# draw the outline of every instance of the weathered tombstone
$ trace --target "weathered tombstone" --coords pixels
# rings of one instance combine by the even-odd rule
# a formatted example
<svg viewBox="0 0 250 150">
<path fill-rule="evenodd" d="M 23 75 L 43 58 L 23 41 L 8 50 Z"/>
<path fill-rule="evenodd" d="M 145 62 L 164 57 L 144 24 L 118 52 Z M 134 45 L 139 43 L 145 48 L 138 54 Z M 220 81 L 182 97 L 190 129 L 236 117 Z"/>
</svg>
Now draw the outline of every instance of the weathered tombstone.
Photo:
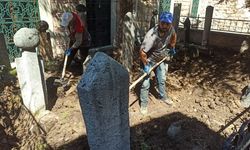
<svg viewBox="0 0 250 150">
<path fill-rule="evenodd" d="M 127 69 L 130 72 L 132 68 L 133 62 L 133 53 L 134 49 L 135 37 L 136 28 L 134 22 L 135 24 L 135 15 L 133 13 L 129 12 L 125 15 L 124 19 L 123 28 L 123 33 L 122 37 L 123 41 L 122 46 L 121 58 L 121 62 Z"/>
<path fill-rule="evenodd" d="M 174 28 L 177 34 L 178 30 L 180 18 L 181 8 L 181 3 L 175 3 L 174 6 L 174 11 L 173 15 L 174 19 L 173 22 Z"/>
<path fill-rule="evenodd" d="M 184 22 L 184 29 L 185 33 L 184 31 L 185 39 L 184 37 L 185 46 L 187 47 L 189 45 L 190 41 L 190 29 L 191 23 L 189 17 L 187 17 Z"/>
<path fill-rule="evenodd" d="M 102 52 L 97 52 L 94 57 L 91 61 L 82 77 L 82 78 L 77 87 L 80 104 L 86 126 L 88 142 L 91 150 L 130 150 L 130 132 L 129 123 L 128 104 L 129 82 L 129 76 L 127 70 L 117 62 Z"/>
<path fill-rule="evenodd" d="M 8 54 L 6 45 L 4 35 L 3 33 L 0 33 L 0 65 L 3 65 L 7 67 L 10 67 L 10 63 Z"/>
<path fill-rule="evenodd" d="M 215 9 L 211 6 L 208 6 L 206 9 L 205 21 L 204 25 L 204 29 L 202 39 L 202 46 L 206 46 L 204 47 L 208 46 L 209 42 L 209 37 L 211 26 L 213 14 L 213 9 Z"/>
<path fill-rule="evenodd" d="M 14 42 L 17 47 L 20 48 L 25 51 L 32 51 L 34 52 L 36 47 L 38 46 L 40 41 L 39 38 L 39 33 L 37 29 L 23 28 L 20 29 L 15 33 L 14 38 Z"/>
<path fill-rule="evenodd" d="M 33 113 L 37 113 L 40 110 L 45 110 L 47 102 L 47 92 L 44 76 L 44 69 L 42 63 L 42 61 L 38 56 L 35 49 L 39 44 L 39 38 L 38 31 L 35 29 L 22 28 L 16 32 L 14 36 L 14 44 L 22 50 L 22 54 L 20 58 L 15 58 L 16 64 L 17 74 L 21 90 L 24 105 Z"/>
</svg>

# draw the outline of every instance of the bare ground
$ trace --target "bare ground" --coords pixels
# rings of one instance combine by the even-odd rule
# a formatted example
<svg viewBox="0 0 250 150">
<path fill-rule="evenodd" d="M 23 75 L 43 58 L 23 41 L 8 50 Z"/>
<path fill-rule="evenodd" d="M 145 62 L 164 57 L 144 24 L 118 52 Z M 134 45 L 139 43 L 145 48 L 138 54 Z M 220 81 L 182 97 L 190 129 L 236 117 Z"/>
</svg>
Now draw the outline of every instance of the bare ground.
<svg viewBox="0 0 250 150">
<path fill-rule="evenodd" d="M 250 113 L 240 106 L 240 102 L 241 90 L 250 82 L 250 60 L 248 55 L 237 55 L 226 52 L 215 52 L 215 56 L 210 56 L 206 54 L 201 54 L 200 58 L 195 58 L 188 61 L 177 60 L 173 60 L 170 65 L 167 81 L 168 94 L 174 99 L 174 106 L 169 106 L 155 98 L 155 91 L 152 87 L 149 104 L 149 113 L 145 116 L 141 115 L 139 111 L 138 92 L 138 86 L 129 94 L 129 108 L 131 132 L 131 149 L 149 149 L 198 150 L 212 150 L 221 149 L 222 144 L 226 137 L 238 128 L 242 122 L 248 118 Z M 47 80 L 51 105 L 50 107 L 51 111 L 47 111 L 37 116 L 37 120 L 44 131 L 37 130 L 36 136 L 30 136 L 31 126 L 37 126 L 35 122 L 28 124 L 33 119 L 24 119 L 25 114 L 16 113 L 22 108 L 20 101 L 14 107 L 10 103 L 7 107 L 5 103 L 16 98 L 7 98 L 12 96 L 17 97 L 20 93 L 14 83 L 10 84 L 13 90 L 8 90 L 4 84 L 2 84 L 1 93 L 2 91 L 0 107 L 2 112 L 0 122 L 0 139 L 4 138 L 7 140 L 0 140 L 1 147 L 5 146 L 4 149 L 19 149 L 24 147 L 30 141 L 40 141 L 40 147 L 48 149 L 66 149 L 70 150 L 75 149 L 89 149 L 87 142 L 86 131 L 79 104 L 79 100 L 75 88 L 80 76 L 70 77 L 71 85 L 64 94 L 60 94 L 58 87 L 53 85 L 54 77 L 59 77 L 60 74 L 53 71 L 47 73 L 48 80 Z M 169 127 L 174 124 L 180 126 L 180 132 L 177 132 L 171 136 L 168 132 Z M 17 123 L 18 117 L 10 117 L 12 116 L 18 116 L 22 119 Z M 9 118 L 9 122 L 6 121 L 5 117 Z M 6 92 L 11 94 L 6 97 Z M 10 111 L 6 112 L 8 106 Z M 26 114 L 29 118 L 31 114 Z"/>
</svg>

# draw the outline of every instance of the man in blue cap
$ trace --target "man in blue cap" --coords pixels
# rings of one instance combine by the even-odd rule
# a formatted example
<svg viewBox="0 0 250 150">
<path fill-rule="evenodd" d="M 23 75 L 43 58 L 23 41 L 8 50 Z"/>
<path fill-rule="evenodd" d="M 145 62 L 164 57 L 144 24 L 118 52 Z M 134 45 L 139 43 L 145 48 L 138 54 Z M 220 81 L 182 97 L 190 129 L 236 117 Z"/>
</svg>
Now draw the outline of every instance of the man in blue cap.
<svg viewBox="0 0 250 150">
<path fill-rule="evenodd" d="M 162 12 L 160 15 L 159 20 L 159 24 L 149 30 L 146 34 L 140 50 L 140 57 L 143 64 L 143 68 L 144 72 L 149 73 L 150 68 L 156 63 L 163 59 L 164 57 L 169 56 L 173 56 L 175 53 L 175 48 L 176 40 L 177 36 L 173 26 L 172 25 L 173 20 L 173 16 L 171 13 L 167 12 Z M 167 95 L 166 91 L 166 87 L 165 83 L 166 79 L 166 72 L 168 65 L 164 62 L 163 62 L 155 69 L 155 73 L 158 85 L 159 96 L 159 100 L 163 101 L 171 106 L 173 103 L 172 99 Z M 141 87 L 140 92 L 140 110 L 143 115 L 147 114 L 148 96 L 150 85 L 150 79 L 149 74 L 144 80 Z M 168 52 L 167 49 L 171 49 Z"/>
</svg>

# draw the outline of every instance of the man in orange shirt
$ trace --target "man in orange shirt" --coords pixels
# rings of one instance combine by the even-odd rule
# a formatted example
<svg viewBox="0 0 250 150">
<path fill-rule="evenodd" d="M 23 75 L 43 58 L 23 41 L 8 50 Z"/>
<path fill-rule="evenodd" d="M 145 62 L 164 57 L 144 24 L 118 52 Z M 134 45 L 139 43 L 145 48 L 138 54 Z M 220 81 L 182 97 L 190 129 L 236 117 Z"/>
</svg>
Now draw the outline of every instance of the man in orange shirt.
<svg viewBox="0 0 250 150">
<path fill-rule="evenodd" d="M 82 62 L 85 60 L 88 55 L 88 53 L 91 43 L 91 37 L 89 33 L 86 28 L 81 21 L 80 17 L 77 14 L 73 12 L 64 12 L 61 18 L 61 26 L 65 28 L 67 30 L 68 34 L 70 40 L 69 47 L 66 51 L 65 54 L 68 55 L 67 68 L 68 68 L 74 58 L 74 57 L 79 49 L 80 51 Z"/>
</svg>

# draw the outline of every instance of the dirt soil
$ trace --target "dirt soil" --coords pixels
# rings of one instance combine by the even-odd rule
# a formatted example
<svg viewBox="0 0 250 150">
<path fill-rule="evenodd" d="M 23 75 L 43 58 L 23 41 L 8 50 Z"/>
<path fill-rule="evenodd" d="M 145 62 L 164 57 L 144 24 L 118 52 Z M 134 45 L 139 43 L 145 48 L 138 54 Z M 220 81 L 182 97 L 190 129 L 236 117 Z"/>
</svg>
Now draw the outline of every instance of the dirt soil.
<svg viewBox="0 0 250 150">
<path fill-rule="evenodd" d="M 250 62 L 249 55 L 238 55 L 226 52 L 217 52 L 212 56 L 201 53 L 200 57 L 191 59 L 187 61 L 180 59 L 174 59 L 170 64 L 167 80 L 167 91 L 174 101 L 174 105 L 170 106 L 157 100 L 154 86 L 150 90 L 149 113 L 143 116 L 139 110 L 138 94 L 139 85 L 129 93 L 129 109 L 131 133 L 131 149 L 140 150 L 148 150 L 152 149 L 157 150 L 172 150 L 212 150 L 221 149 L 223 142 L 228 135 L 237 130 L 243 121 L 249 118 L 250 114 L 241 106 L 240 102 L 241 90 L 250 83 Z M 1 95 L 0 110 L 1 114 L 0 125 L 0 146 L 7 150 L 10 149 L 25 149 L 25 145 L 31 141 L 39 141 L 40 144 L 34 145 L 33 149 L 53 149 L 76 150 L 89 149 L 87 141 L 85 125 L 81 113 L 78 96 L 75 87 L 82 76 L 76 75 L 67 76 L 70 80 L 70 87 L 66 87 L 66 92 L 63 94 L 61 89 L 53 84 L 56 77 L 60 77 L 60 71 L 51 69 L 46 75 L 50 105 L 50 111 L 46 111 L 36 116 L 38 124 L 32 119 L 24 119 L 25 113 L 21 114 L 20 111 L 23 107 L 20 103 L 20 92 L 16 85 L 16 80 L 11 79 L 12 83 L 8 84 L 4 83 L 1 88 Z M 31 133 L 33 127 L 38 127 L 38 129 Z M 26 111 L 26 118 L 32 117 Z M 17 99 L 13 103 L 8 104 L 12 99 Z M 179 128 L 173 132 L 173 127 Z M 10 94 L 6 98 L 6 92 Z M 153 80 L 151 86 L 155 85 Z M 28 124 L 31 120 L 33 122 Z"/>
</svg>

